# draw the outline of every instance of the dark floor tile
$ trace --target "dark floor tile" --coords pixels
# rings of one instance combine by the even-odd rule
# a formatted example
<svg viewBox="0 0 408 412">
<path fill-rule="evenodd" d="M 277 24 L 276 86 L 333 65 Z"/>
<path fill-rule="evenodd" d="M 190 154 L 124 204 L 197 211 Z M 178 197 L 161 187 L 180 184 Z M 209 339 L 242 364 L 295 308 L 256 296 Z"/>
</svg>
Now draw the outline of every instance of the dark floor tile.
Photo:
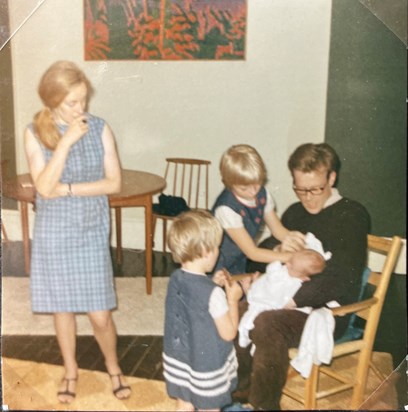
<svg viewBox="0 0 408 412">
<path fill-rule="evenodd" d="M 125 354 L 120 357 L 120 364 L 123 369 L 123 372 L 127 375 L 134 376 L 138 376 L 138 369 L 142 363 L 154 340 L 154 337 L 150 336 L 141 336 L 134 340 L 128 348 Z"/>
<path fill-rule="evenodd" d="M 104 359 L 100 349 L 96 341 L 93 337 L 83 337 L 79 343 L 77 340 L 77 346 L 76 348 L 78 364 L 80 368 L 103 371 L 106 370 L 104 363 Z"/>
<path fill-rule="evenodd" d="M 161 337 L 154 339 L 149 349 L 145 352 L 145 356 L 137 369 L 138 376 L 154 379 L 160 379 L 155 377 L 160 376 L 162 381 L 162 363 L 163 341 Z"/>
<path fill-rule="evenodd" d="M 160 336 L 118 336 L 117 352 L 120 365 L 124 374 L 141 378 L 150 379 L 163 380 L 162 369 L 162 356 L 163 338 Z M 41 362 L 57 365 L 63 364 L 57 341 L 55 336 L 2 336 L 2 356 L 11 358 Z M 93 336 L 78 336 L 76 349 L 79 368 L 106 372 L 103 356 Z"/>
</svg>

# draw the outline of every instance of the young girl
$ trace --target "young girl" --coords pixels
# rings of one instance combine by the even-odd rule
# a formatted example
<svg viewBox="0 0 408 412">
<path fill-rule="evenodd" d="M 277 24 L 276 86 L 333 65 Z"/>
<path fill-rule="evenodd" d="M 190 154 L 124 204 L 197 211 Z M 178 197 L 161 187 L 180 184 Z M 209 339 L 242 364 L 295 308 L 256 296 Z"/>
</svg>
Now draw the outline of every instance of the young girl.
<svg viewBox="0 0 408 412">
<path fill-rule="evenodd" d="M 263 223 L 265 223 L 274 237 L 281 241 L 285 238 L 287 245 L 292 245 L 293 251 L 301 249 L 304 244 L 304 235 L 299 232 L 289 232 L 282 224 L 276 214 L 272 197 L 264 187 L 266 180 L 266 169 L 263 161 L 257 150 L 248 145 L 242 144 L 230 147 L 223 155 L 220 164 L 221 175 L 225 188 L 215 201 L 212 211 L 224 230 L 224 235 L 220 250 L 219 258 L 215 266 L 215 270 L 224 268 L 232 274 L 244 273 L 246 269 L 247 258 L 256 262 L 269 263 L 275 260 L 279 260 L 284 263 L 290 258 L 291 253 L 259 248 L 255 243 L 255 239 Z"/>
<path fill-rule="evenodd" d="M 236 282 L 229 283 L 225 278 L 223 284 L 225 291 L 205 275 L 212 270 L 218 257 L 218 251 L 222 236 L 222 228 L 216 219 L 208 212 L 198 211 L 182 213 L 173 223 L 168 233 L 168 244 L 174 260 L 181 263 L 181 268 L 176 270 L 171 276 L 168 287 L 165 308 L 165 322 L 163 359 L 164 375 L 169 396 L 177 398 L 177 411 L 210 410 L 218 410 L 222 407 L 231 403 L 231 392 L 235 389 L 237 381 L 237 363 L 233 341 L 236 335 L 238 326 L 238 302 L 243 292 Z"/>
</svg>

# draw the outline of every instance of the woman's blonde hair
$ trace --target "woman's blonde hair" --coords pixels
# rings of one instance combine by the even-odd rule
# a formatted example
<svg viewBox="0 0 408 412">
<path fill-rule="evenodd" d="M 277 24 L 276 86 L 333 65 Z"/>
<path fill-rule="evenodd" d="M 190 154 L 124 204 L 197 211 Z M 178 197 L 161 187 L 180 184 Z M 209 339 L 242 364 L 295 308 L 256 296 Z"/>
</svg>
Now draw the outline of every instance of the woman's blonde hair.
<svg viewBox="0 0 408 412">
<path fill-rule="evenodd" d="M 45 147 L 51 150 L 54 150 L 60 138 L 60 134 L 56 124 L 52 116 L 52 110 L 58 107 L 69 93 L 73 87 L 81 84 L 85 84 L 87 91 L 87 98 L 88 100 L 93 92 L 93 90 L 90 82 L 83 72 L 73 63 L 69 61 L 57 61 L 48 68 L 41 78 L 38 88 L 39 95 L 45 107 L 35 115 L 33 120 L 34 130 Z"/>
<path fill-rule="evenodd" d="M 223 183 L 229 189 L 231 189 L 233 185 L 242 185 L 259 184 L 263 186 L 266 183 L 267 175 L 265 164 L 256 149 L 249 145 L 243 144 L 231 146 L 223 155 L 220 162 L 220 170 Z"/>
<path fill-rule="evenodd" d="M 219 247 L 222 239 L 223 230 L 216 218 L 206 211 L 189 211 L 183 213 L 174 220 L 170 228 L 167 238 L 168 244 L 175 262 L 179 263 L 190 262 L 202 257 L 204 253 L 212 251 Z"/>
</svg>

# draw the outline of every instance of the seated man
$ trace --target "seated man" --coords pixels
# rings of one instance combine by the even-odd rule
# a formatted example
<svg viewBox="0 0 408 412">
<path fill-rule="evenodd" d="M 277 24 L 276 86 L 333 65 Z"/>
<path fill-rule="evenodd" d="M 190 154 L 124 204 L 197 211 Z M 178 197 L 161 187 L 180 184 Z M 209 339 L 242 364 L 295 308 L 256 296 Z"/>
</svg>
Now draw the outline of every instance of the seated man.
<svg viewBox="0 0 408 412">
<path fill-rule="evenodd" d="M 282 216 L 282 224 L 291 231 L 311 232 L 322 242 L 324 249 L 332 251 L 332 256 L 322 273 L 311 277 L 309 282 L 304 282 L 293 298 L 291 307 L 300 308 L 308 306 L 315 308 L 324 306 L 326 302 L 335 300 L 341 305 L 357 301 L 363 269 L 366 263 L 367 247 L 367 236 L 370 226 L 370 219 L 366 210 L 361 204 L 341 196 L 338 190 L 334 187 L 340 162 L 336 153 L 328 144 L 302 144 L 291 156 L 288 163 L 293 179 L 293 188 L 300 201 L 290 206 Z M 298 347 L 305 322 L 308 315 L 300 310 L 282 309 L 265 311 L 254 320 L 254 327 L 248 335 L 257 348 L 252 359 L 249 348 L 242 348 L 236 343 L 239 364 L 238 377 L 239 381 L 235 399 L 242 401 L 248 400 L 255 409 L 280 410 L 280 400 L 285 383 L 289 364 L 288 349 L 292 347 Z M 299 250 L 298 240 L 287 237 L 281 245 L 273 238 L 268 238 L 262 243 L 262 247 L 283 251 L 292 251 Z M 348 317 L 336 318 L 335 339 L 341 336 L 347 327 Z M 265 265 L 250 264 L 247 272 L 265 272 Z M 241 316 L 247 308 L 247 302 L 242 302 L 240 309 Z"/>
</svg>

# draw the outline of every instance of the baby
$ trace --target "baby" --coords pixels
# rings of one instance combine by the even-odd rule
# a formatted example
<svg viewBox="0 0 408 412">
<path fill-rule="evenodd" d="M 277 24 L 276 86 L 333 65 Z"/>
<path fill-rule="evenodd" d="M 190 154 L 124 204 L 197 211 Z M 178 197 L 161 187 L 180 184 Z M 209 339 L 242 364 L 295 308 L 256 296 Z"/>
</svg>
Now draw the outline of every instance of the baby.
<svg viewBox="0 0 408 412">
<path fill-rule="evenodd" d="M 249 332 L 254 326 L 254 320 L 262 311 L 287 308 L 292 308 L 291 303 L 293 297 L 299 289 L 304 281 L 310 280 L 310 276 L 321 273 L 324 269 L 326 265 L 326 260 L 331 258 L 331 252 L 324 252 L 321 243 L 310 232 L 306 236 L 306 249 L 294 253 L 288 262 L 284 265 L 279 262 L 273 262 L 267 266 L 266 273 L 255 280 L 251 285 L 247 295 L 248 309 L 244 314 L 239 325 L 239 346 L 244 347 L 250 345 Z"/>
</svg>

